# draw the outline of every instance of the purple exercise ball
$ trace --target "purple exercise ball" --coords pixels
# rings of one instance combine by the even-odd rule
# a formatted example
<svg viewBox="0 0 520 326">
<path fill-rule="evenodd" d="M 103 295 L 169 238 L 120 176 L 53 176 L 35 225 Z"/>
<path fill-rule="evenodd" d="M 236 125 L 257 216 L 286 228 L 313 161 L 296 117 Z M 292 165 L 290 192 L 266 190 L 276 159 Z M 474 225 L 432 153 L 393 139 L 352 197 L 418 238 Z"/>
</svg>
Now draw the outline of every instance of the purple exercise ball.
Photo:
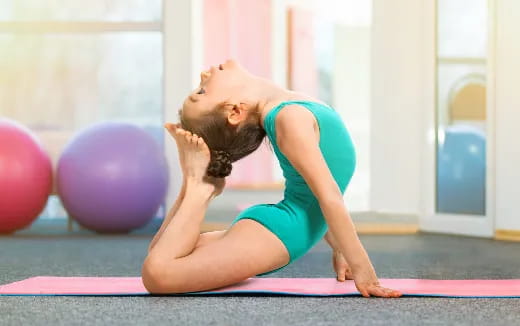
<svg viewBox="0 0 520 326">
<path fill-rule="evenodd" d="M 165 197 L 168 186 L 169 175 L 167 162 L 162 150 L 152 136 L 139 127 L 127 123 L 111 122 L 103 122 L 83 130 L 67 144 L 58 162 L 57 173 L 57 190 L 67 212 L 82 226 L 101 233 L 125 233 L 145 225 L 154 217 Z"/>
</svg>

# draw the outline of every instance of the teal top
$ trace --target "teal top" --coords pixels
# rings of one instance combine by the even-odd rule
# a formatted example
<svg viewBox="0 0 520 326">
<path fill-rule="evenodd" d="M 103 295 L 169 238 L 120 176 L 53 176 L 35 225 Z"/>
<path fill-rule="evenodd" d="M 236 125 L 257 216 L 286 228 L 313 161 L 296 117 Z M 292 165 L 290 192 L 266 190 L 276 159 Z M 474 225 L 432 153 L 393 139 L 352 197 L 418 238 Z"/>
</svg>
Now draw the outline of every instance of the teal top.
<svg viewBox="0 0 520 326">
<path fill-rule="evenodd" d="M 315 115 L 320 132 L 320 137 L 319 146 L 323 156 L 338 186 L 343 194 L 351 178 L 355 168 L 356 160 L 354 146 L 350 136 L 340 115 L 333 108 L 316 102 L 306 101 L 286 101 L 281 103 L 271 110 L 264 118 L 264 127 L 279 163 L 286 181 L 285 185 L 284 198 L 299 201 L 303 200 L 308 201 L 309 197 L 315 197 L 301 175 L 297 171 L 279 149 L 276 140 L 275 118 L 280 110 L 287 105 L 293 104 L 297 104 L 310 110 Z"/>
<path fill-rule="evenodd" d="M 285 106 L 291 104 L 297 104 L 310 110 L 316 118 L 320 131 L 320 138 L 319 147 L 333 177 L 343 194 L 354 172 L 356 159 L 353 144 L 348 132 L 339 114 L 332 108 L 319 103 L 307 101 L 287 101 L 279 104 L 268 112 L 264 119 L 264 128 L 272 146 L 286 180 L 285 182 L 284 199 L 275 204 L 257 204 L 247 208 L 238 214 L 231 225 L 242 219 L 252 219 L 263 225 L 280 239 L 288 250 L 290 257 L 290 263 L 302 256 L 323 237 L 328 230 L 328 226 L 317 199 L 314 195 L 304 179 L 280 150 L 276 141 L 275 118 L 279 111 Z M 284 267 L 258 275 L 268 275 Z"/>
</svg>

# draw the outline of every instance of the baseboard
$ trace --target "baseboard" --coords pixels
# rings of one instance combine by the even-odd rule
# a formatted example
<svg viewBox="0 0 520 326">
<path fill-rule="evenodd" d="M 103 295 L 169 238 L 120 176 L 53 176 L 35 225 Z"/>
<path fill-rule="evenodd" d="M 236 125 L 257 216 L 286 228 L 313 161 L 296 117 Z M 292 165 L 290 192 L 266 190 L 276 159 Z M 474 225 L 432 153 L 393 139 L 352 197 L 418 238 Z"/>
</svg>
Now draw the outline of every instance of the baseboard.
<svg viewBox="0 0 520 326">
<path fill-rule="evenodd" d="M 411 234 L 416 234 L 419 230 L 419 226 L 416 224 L 405 224 L 383 223 L 354 223 L 357 233 L 362 235 L 379 234 L 396 235 Z"/>
<path fill-rule="evenodd" d="M 516 241 L 520 242 L 520 230 L 510 230 L 502 229 L 498 229 L 496 230 L 495 231 L 495 237 L 493 237 L 497 240 L 512 241 Z"/>
</svg>

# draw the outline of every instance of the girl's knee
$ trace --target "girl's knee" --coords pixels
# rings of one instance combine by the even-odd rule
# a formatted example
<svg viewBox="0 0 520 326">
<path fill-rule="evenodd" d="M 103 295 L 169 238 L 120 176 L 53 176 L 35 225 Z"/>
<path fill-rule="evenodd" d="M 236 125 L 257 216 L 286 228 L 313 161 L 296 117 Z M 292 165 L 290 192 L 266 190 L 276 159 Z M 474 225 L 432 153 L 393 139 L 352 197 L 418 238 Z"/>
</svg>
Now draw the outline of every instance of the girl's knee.
<svg viewBox="0 0 520 326">
<path fill-rule="evenodd" d="M 164 293 L 164 291 L 167 286 L 166 281 L 169 281 L 165 274 L 167 270 L 163 259 L 161 259 L 155 255 L 148 255 L 144 261 L 142 266 L 141 275 L 142 280 L 143 284 L 147 290 L 151 293 Z"/>
</svg>

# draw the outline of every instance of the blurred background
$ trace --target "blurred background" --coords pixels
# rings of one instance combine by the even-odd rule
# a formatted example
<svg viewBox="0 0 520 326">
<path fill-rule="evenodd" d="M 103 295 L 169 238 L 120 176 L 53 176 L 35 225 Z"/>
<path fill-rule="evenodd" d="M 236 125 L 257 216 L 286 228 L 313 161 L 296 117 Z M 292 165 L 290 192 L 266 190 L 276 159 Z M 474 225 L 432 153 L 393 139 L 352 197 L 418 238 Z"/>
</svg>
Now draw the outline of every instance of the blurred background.
<svg viewBox="0 0 520 326">
<path fill-rule="evenodd" d="M 307 93 L 328 103 L 338 111 L 354 139 L 358 157 L 357 170 L 345 194 L 345 201 L 360 231 L 383 233 L 441 232 L 502 239 L 520 239 L 520 221 L 513 209 L 517 194 L 520 132 L 516 126 L 520 119 L 520 95 L 513 85 L 520 85 L 520 66 L 516 59 L 520 54 L 520 43 L 518 39 L 520 3 L 513 0 L 319 0 L 159 0 L 0 0 L 0 117 L 16 121 L 30 130 L 50 157 L 54 174 L 51 193 L 35 223 L 50 219 L 63 226 L 72 218 L 59 196 L 56 178 L 59 161 L 67 145 L 80 133 L 103 122 L 127 123 L 138 127 L 154 139 L 168 163 L 168 187 L 149 227 L 154 230 L 176 198 L 182 180 L 174 141 L 162 131 L 164 122 L 177 122 L 177 111 L 187 93 L 198 84 L 198 73 L 209 66 L 234 58 L 255 74 L 269 78 L 282 86 Z M 267 146 L 263 145 L 253 154 L 235 164 L 225 192 L 211 205 L 206 221 L 209 229 L 222 229 L 243 209 L 256 203 L 274 203 L 283 198 L 284 180 L 278 162 Z"/>
</svg>

